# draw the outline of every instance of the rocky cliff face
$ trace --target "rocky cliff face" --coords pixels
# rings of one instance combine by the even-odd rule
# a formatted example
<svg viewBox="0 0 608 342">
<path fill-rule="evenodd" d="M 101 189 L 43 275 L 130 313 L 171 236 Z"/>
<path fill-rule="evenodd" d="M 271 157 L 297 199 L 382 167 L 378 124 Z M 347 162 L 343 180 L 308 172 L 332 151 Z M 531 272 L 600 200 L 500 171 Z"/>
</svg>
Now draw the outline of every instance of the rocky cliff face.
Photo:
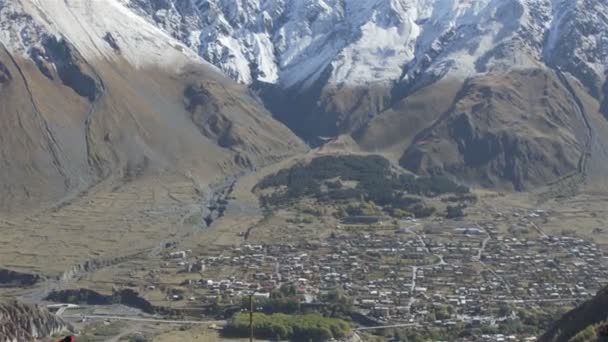
<svg viewBox="0 0 608 342">
<path fill-rule="evenodd" d="M 69 330 L 69 326 L 60 319 L 46 310 L 36 306 L 22 304 L 15 302 L 0 302 L 0 341 L 5 342 L 13 342 L 30 341 L 37 339 L 46 338 L 56 334 L 60 334 Z"/>
<path fill-rule="evenodd" d="M 594 85 L 594 95 L 603 82 L 608 48 L 606 33 L 608 8 L 603 2 L 595 0 L 566 1 L 562 0 L 482 0 L 473 2 L 462 0 L 448 2 L 437 0 L 365 0 L 354 2 L 330 0 L 163 0 L 121 0 L 132 9 L 180 40 L 236 80 L 249 84 L 257 81 L 276 84 L 284 88 L 313 86 L 329 70 L 326 85 L 354 86 L 375 83 L 399 83 L 402 91 L 427 78 L 451 74 L 465 77 L 485 72 L 545 64 L 559 67 L 589 81 L 588 86 Z"/>
</svg>

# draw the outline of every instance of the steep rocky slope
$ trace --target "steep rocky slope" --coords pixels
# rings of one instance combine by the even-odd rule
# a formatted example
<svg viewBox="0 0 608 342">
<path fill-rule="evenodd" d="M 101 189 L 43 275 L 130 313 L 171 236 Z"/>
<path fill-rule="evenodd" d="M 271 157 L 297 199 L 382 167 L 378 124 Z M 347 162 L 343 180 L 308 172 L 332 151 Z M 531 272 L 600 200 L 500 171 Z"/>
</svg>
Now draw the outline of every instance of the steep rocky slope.
<svg viewBox="0 0 608 342">
<path fill-rule="evenodd" d="M 46 310 L 36 306 L 23 304 L 12 301 L 10 302 L 0 302 L 0 341 L 5 342 L 30 341 L 36 339 L 47 338 L 53 335 L 65 332 L 69 329 L 68 325 L 60 319 Z"/>
<path fill-rule="evenodd" d="M 401 164 L 410 169 L 422 174 L 449 173 L 473 183 L 477 182 L 486 186 L 499 186 L 505 180 L 513 184 L 515 189 L 522 190 L 534 184 L 541 184 L 548 179 L 555 179 L 576 171 L 581 157 L 586 154 L 584 121 L 579 115 L 571 115 L 579 110 L 568 92 L 560 86 L 554 74 L 537 69 L 513 71 L 500 77 L 494 76 L 477 78 L 467 82 L 460 91 L 452 107 L 441 116 L 432 126 L 420 133 L 402 157 Z"/>
<path fill-rule="evenodd" d="M 465 77 L 491 71 L 544 64 L 560 67 L 587 81 L 597 95 L 603 83 L 608 49 L 606 28 L 608 7 L 598 0 L 507 0 L 454 1 L 424 0 L 365 0 L 354 2 L 330 0 L 202 0 L 198 1 L 182 0 L 121 0 L 136 12 L 164 29 L 236 80 L 248 84 L 258 82 L 276 84 L 285 89 L 305 89 L 313 87 L 318 80 L 328 89 L 375 84 L 390 85 L 399 84 L 398 91 L 403 95 L 433 79 L 448 75 Z"/>
</svg>

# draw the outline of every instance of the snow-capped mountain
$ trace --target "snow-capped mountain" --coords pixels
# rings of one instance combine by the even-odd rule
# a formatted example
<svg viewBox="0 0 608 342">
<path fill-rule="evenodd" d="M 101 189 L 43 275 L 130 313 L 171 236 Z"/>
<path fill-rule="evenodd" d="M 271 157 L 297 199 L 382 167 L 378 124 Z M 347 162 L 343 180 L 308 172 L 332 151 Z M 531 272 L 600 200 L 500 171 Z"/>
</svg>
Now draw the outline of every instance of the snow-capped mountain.
<svg viewBox="0 0 608 342">
<path fill-rule="evenodd" d="M 518 189 L 574 172 L 582 150 L 588 149 L 586 135 L 576 122 L 553 136 L 559 141 L 530 141 L 552 135 L 544 130 L 543 125 L 562 127 L 575 112 L 581 122 L 581 102 L 597 102 L 598 114 L 608 117 L 608 3 L 601 0 L 153 0 L 121 0 L 127 6 L 180 41 L 235 80 L 253 86 L 273 114 L 299 135 L 314 144 L 341 134 L 351 134 L 362 149 L 373 151 L 389 151 L 406 167 L 416 172 L 450 173 L 474 182 L 495 185 L 506 179 Z M 488 144 L 489 155 L 470 172 L 468 155 L 479 151 L 466 151 L 460 137 L 452 137 L 442 142 L 444 149 L 431 143 L 439 135 L 453 134 L 454 127 L 422 137 L 420 133 L 446 123 L 457 103 L 477 103 L 470 111 L 478 110 L 487 96 L 508 97 L 504 92 L 523 90 L 522 83 L 531 82 L 527 70 L 535 70 L 563 86 L 538 94 L 559 102 L 550 106 L 551 99 L 537 104 L 536 97 L 515 105 L 520 93 L 510 94 L 509 103 L 485 104 L 491 109 L 485 115 L 501 113 L 494 126 L 486 126 L 490 120 L 482 115 L 471 120 L 483 120 L 487 132 L 474 132 L 469 144 Z M 482 143 L 476 140 L 481 135 L 497 135 L 501 132 L 512 137 L 518 148 L 529 145 L 516 160 L 511 160 L 510 144 L 496 137 Z M 547 122 L 527 125 L 512 114 L 531 110 L 547 118 Z M 595 142 L 596 155 L 607 156 L 603 143 Z M 488 92 L 475 89 L 482 83 L 489 87 Z M 492 89 L 505 82 L 510 86 L 505 89 Z M 580 85 L 583 89 L 581 94 L 571 91 Z M 597 162 L 598 174 L 604 172 L 602 164 Z M 446 145 L 457 146 L 457 150 L 445 149 Z M 592 125 L 597 131 L 604 121 Z M 552 80 L 541 85 L 550 88 Z"/>
<path fill-rule="evenodd" d="M 142 67 L 153 65 L 171 66 L 176 69 L 183 65 L 197 60 L 204 63 L 197 54 L 164 31 L 146 21 L 116 0 L 103 1 L 63 0 L 2 0 L 0 4 L 0 41 L 10 50 L 26 56 L 41 45 L 45 38 L 51 36 L 67 39 L 85 58 L 102 58 L 112 61 L 124 59 L 135 66 Z M 120 50 L 120 46 L 126 47 Z"/>
<path fill-rule="evenodd" d="M 12 53 L 33 61 L 42 74 L 52 75 L 50 64 L 60 71 L 65 55 L 56 46 L 73 48 L 73 57 L 94 64 L 101 60 L 112 66 L 125 63 L 139 71 L 157 68 L 175 75 L 194 62 L 215 75 L 217 70 L 255 92 L 269 111 L 297 134 L 313 144 L 345 133 L 353 137 L 358 148 L 389 153 L 404 166 L 419 173 L 447 173 L 490 186 L 507 181 L 519 189 L 580 170 L 580 155 L 605 155 L 602 113 L 608 117 L 608 84 L 605 79 L 608 65 L 608 4 L 600 0 L 96 0 L 0 0 L 0 40 Z M 207 135 L 218 141 L 245 142 L 234 136 L 227 138 L 221 132 L 234 126 L 216 118 L 214 122 L 196 122 Z M 470 146 L 485 145 L 483 162 L 472 163 Z M 95 77 L 95 66 L 89 66 L 89 85 L 103 86 L 103 77 Z M 520 93 L 528 83 L 547 89 Z M 210 108 L 203 91 L 197 98 L 199 103 Z M 86 92 L 93 101 L 102 93 Z M 602 170 L 603 161 L 592 165 Z M 552 134 L 546 127 L 559 127 Z"/>
<path fill-rule="evenodd" d="M 452 72 L 465 77 L 482 71 L 515 66 L 525 67 L 548 61 L 557 65 L 579 63 L 599 74 L 605 72 L 608 47 L 607 4 L 595 0 L 345 0 L 122 0 L 129 6 L 182 41 L 234 79 L 248 84 L 256 80 L 288 87 L 300 84 L 312 84 L 326 68 L 331 67 L 330 83 L 356 85 L 387 81 L 410 80 L 423 71 L 441 74 Z M 569 54 L 581 60 L 574 63 Z"/>
</svg>

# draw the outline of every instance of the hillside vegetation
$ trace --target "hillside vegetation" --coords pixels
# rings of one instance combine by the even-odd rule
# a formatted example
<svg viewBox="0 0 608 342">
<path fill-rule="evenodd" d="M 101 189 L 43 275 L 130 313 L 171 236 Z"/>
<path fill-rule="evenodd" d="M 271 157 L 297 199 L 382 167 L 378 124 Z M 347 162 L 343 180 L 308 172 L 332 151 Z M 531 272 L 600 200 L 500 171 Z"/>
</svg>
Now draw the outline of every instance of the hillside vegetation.
<svg viewBox="0 0 608 342">
<path fill-rule="evenodd" d="M 608 324 L 606 320 L 608 317 L 608 288 L 605 288 L 593 298 L 567 313 L 560 319 L 554 323 L 552 327 L 538 340 L 541 342 L 569 342 L 608 341 Z"/>
</svg>

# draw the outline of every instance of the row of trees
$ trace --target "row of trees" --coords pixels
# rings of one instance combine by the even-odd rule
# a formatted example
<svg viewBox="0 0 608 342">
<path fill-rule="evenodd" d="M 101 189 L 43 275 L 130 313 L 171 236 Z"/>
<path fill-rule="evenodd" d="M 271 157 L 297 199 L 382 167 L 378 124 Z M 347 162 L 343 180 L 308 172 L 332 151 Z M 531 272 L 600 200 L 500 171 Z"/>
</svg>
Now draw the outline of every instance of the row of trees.
<svg viewBox="0 0 608 342">
<path fill-rule="evenodd" d="M 268 315 L 261 313 L 254 313 L 253 318 L 254 337 L 261 339 L 268 339 L 300 341 L 327 341 L 333 339 L 339 339 L 345 337 L 350 334 L 352 329 L 349 323 L 340 319 L 324 317 L 318 314 L 297 315 L 277 314 Z M 237 313 L 231 320 L 224 330 L 225 335 L 232 337 L 247 337 L 250 333 L 249 313 Z"/>
</svg>

